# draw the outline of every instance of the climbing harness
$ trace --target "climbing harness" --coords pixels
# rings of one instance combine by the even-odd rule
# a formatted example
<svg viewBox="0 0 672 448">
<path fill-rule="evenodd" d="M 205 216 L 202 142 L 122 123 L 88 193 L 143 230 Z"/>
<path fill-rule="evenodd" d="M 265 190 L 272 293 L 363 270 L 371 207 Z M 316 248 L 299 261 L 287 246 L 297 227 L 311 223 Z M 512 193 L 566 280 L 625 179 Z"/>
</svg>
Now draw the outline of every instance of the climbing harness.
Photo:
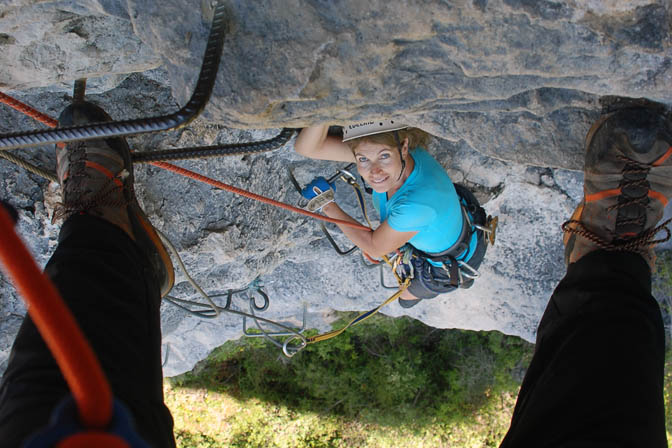
<svg viewBox="0 0 672 448">
<path fill-rule="evenodd" d="M 498 217 L 487 216 L 484 210 L 470 191 L 459 184 L 454 184 L 458 193 L 463 219 L 462 233 L 455 244 L 450 248 L 438 254 L 429 254 L 421 251 L 408 244 L 404 246 L 388 260 L 396 262 L 393 272 L 397 273 L 402 280 L 416 278 L 415 268 L 411 261 L 413 257 L 431 260 L 443 266 L 443 270 L 449 275 L 453 286 L 468 285 L 474 280 L 480 277 L 480 272 L 466 261 L 456 259 L 465 252 L 469 253 L 471 238 L 476 231 L 487 238 L 487 242 L 494 246 Z M 364 196 L 355 176 L 350 171 L 355 165 L 351 163 L 338 171 L 327 180 L 330 184 L 339 179 L 352 186 L 361 212 L 370 227 L 372 227 L 368 215 Z M 398 285 L 394 286 L 385 284 L 385 265 L 374 260 L 362 253 L 364 267 L 380 267 L 380 286 L 386 289 L 398 289 Z M 341 256 L 350 255 L 358 246 L 353 246 L 348 249 L 343 249 L 336 243 L 335 239 L 327 229 L 324 223 L 320 223 L 321 230 L 335 251 Z M 290 168 L 288 172 L 289 177 L 297 192 L 301 193 L 302 189 Z M 306 207 L 305 200 L 300 199 L 297 205 Z M 486 239 L 479 237 L 479 241 L 483 240 L 482 244 L 486 244 Z"/>
<path fill-rule="evenodd" d="M 459 198 L 463 222 L 461 233 L 456 242 L 449 248 L 439 253 L 432 254 L 424 252 L 407 243 L 401 250 L 401 260 L 398 266 L 400 278 L 421 278 L 423 283 L 427 281 L 434 283 L 446 284 L 441 291 L 446 292 L 458 288 L 468 288 L 480 275 L 478 268 L 485 254 L 485 250 L 488 244 L 494 245 L 495 241 L 498 218 L 487 215 L 485 211 L 471 192 L 465 187 L 459 184 L 454 185 Z M 461 257 L 468 257 L 471 251 L 471 243 L 475 233 L 477 246 L 468 261 Z M 435 278 L 434 267 L 441 269 L 441 279 Z M 415 272 L 420 268 L 423 272 Z"/>
</svg>

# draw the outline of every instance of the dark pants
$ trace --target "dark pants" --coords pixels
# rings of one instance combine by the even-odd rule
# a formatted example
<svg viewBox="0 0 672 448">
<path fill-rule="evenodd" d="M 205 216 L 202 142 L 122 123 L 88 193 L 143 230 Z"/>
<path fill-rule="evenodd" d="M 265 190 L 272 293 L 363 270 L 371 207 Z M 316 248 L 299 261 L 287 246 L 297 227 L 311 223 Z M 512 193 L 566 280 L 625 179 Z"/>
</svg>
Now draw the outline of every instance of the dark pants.
<svg viewBox="0 0 672 448">
<path fill-rule="evenodd" d="M 667 447 L 665 428 L 663 396 L 664 330 L 659 307 L 651 295 L 651 276 L 647 263 L 637 254 L 599 251 L 587 255 L 569 267 L 566 276 L 558 286 L 550 300 L 538 329 L 536 350 L 519 395 L 509 432 L 500 447 Z"/>
<path fill-rule="evenodd" d="M 122 230 L 100 219 L 85 215 L 77 215 L 69 219 L 62 227 L 58 247 L 45 269 L 64 299 L 94 349 L 110 382 L 114 395 L 132 411 L 139 434 L 154 447 L 174 447 L 172 418 L 163 401 L 160 349 L 161 340 L 159 307 L 160 301 L 158 286 L 147 270 L 147 262 L 134 243 Z M 54 407 L 68 394 L 69 390 L 54 360 L 30 318 L 26 316 L 17 336 L 0 389 L 0 446 L 5 447 L 19 447 L 24 439 L 46 424 Z"/>
</svg>

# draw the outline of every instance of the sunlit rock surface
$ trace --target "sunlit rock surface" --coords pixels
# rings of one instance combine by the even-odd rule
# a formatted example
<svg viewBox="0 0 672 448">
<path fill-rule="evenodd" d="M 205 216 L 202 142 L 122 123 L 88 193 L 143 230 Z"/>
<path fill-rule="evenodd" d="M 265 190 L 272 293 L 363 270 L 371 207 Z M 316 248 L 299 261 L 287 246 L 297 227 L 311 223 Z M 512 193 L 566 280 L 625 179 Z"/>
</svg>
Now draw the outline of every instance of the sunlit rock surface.
<svg viewBox="0 0 672 448">
<path fill-rule="evenodd" d="M 494 0 L 411 2 L 381 0 L 335 2 L 295 0 L 249 2 L 224 0 L 228 30 L 217 86 L 206 116 L 209 121 L 240 128 L 296 127 L 320 121 L 341 122 L 375 116 L 399 116 L 447 140 L 467 142 L 474 150 L 502 159 L 547 166 L 580 169 L 580 142 L 592 119 L 597 95 L 643 96 L 662 101 L 672 101 L 670 2 L 657 0 L 566 2 L 518 0 Z M 88 0 L 43 2 L 11 0 L 0 15 L 0 86 L 6 89 L 59 85 L 77 78 L 106 76 L 97 82 L 107 86 L 125 74 L 165 66 L 173 93 L 181 105 L 188 99 L 197 75 L 213 9 L 209 1 Z"/>
</svg>

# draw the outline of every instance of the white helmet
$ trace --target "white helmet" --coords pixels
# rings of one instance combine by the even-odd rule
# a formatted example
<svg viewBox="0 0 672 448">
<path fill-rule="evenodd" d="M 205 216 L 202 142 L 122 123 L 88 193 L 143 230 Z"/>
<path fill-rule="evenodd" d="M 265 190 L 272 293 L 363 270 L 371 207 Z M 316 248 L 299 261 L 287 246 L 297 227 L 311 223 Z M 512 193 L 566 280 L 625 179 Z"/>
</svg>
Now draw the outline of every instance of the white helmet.
<svg viewBox="0 0 672 448">
<path fill-rule="evenodd" d="M 383 120 L 373 120 L 349 124 L 343 127 L 343 142 L 362 137 L 382 133 L 404 129 L 409 127 L 409 126 L 393 119 L 385 119 Z"/>
</svg>

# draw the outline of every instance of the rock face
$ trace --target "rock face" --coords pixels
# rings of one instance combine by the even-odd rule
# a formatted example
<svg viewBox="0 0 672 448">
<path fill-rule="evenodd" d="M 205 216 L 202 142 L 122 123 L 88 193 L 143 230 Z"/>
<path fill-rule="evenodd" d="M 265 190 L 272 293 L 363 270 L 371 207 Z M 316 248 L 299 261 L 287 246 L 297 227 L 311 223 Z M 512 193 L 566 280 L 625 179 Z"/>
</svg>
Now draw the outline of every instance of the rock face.
<svg viewBox="0 0 672 448">
<path fill-rule="evenodd" d="M 42 2 L 19 0 L 4 0 L 0 15 L 0 45 L 2 64 L 0 68 L 0 89 L 23 89 L 31 87 L 48 87 L 52 89 L 70 89 L 73 80 L 80 78 L 92 78 L 88 88 L 101 91 L 114 87 L 131 72 L 143 71 L 158 67 L 161 63 L 161 58 L 151 47 L 143 43 L 135 33 L 124 3 L 107 0 Z"/>
<path fill-rule="evenodd" d="M 270 138 L 280 128 L 323 122 L 338 123 L 375 116 L 398 116 L 438 136 L 429 149 L 454 179 L 474 189 L 490 214 L 500 216 L 498 243 L 489 250 L 474 288 L 448 294 L 405 311 L 395 303 L 383 311 L 391 315 L 409 315 L 441 328 L 496 329 L 532 340 L 546 301 L 564 272 L 560 227 L 582 196 L 582 141 L 592 121 L 599 115 L 601 95 L 643 96 L 672 103 L 672 47 L 670 2 L 649 0 L 585 2 L 569 1 L 490 0 L 423 2 L 286 0 L 261 2 L 226 1 L 228 32 L 214 95 L 203 117 L 180 131 L 130 138 L 133 147 L 142 150 Z M 187 101 L 198 73 L 213 6 L 208 2 L 120 0 L 44 1 L 10 0 L 0 12 L 0 87 L 54 117 L 66 105 L 73 79 L 89 77 L 90 96 L 116 118 L 148 116 L 172 111 Z M 337 256 L 312 220 L 226 193 L 151 167 L 136 166 L 138 196 L 153 222 L 175 243 L 193 277 L 210 293 L 221 293 L 231 288 L 243 288 L 259 277 L 270 297 L 270 306 L 261 316 L 300 324 L 305 303 L 307 327 L 328 328 L 331 310 L 369 310 L 393 293 L 379 285 L 379 270 L 365 268 L 359 255 Z M 293 152 L 290 145 L 262 155 L 183 162 L 183 166 L 249 190 L 294 204 L 299 199 L 285 172 L 291 166 L 300 182 L 336 171 L 336 164 L 305 160 Z M 241 317 L 226 315 L 214 320 L 200 320 L 165 303 L 163 314 L 165 374 L 184 372 L 216 346 L 242 334 Z M 48 220 L 55 195 L 46 182 L 0 159 L 0 194 L 21 209 L 20 230 L 43 265 L 55 248 L 58 227 Z M 0 369 L 4 364 L 24 308 L 11 287 L 0 277 Z M 0 111 L 0 133 L 36 127 L 32 122 L 3 107 Z M 54 168 L 51 152 L 45 148 L 17 151 L 39 165 Z M 174 296 L 198 299 L 183 275 L 178 274 Z M 352 193 L 341 182 L 336 198 L 358 216 Z M 247 311 L 248 301 L 242 293 L 234 298 L 234 307 Z"/>
</svg>

